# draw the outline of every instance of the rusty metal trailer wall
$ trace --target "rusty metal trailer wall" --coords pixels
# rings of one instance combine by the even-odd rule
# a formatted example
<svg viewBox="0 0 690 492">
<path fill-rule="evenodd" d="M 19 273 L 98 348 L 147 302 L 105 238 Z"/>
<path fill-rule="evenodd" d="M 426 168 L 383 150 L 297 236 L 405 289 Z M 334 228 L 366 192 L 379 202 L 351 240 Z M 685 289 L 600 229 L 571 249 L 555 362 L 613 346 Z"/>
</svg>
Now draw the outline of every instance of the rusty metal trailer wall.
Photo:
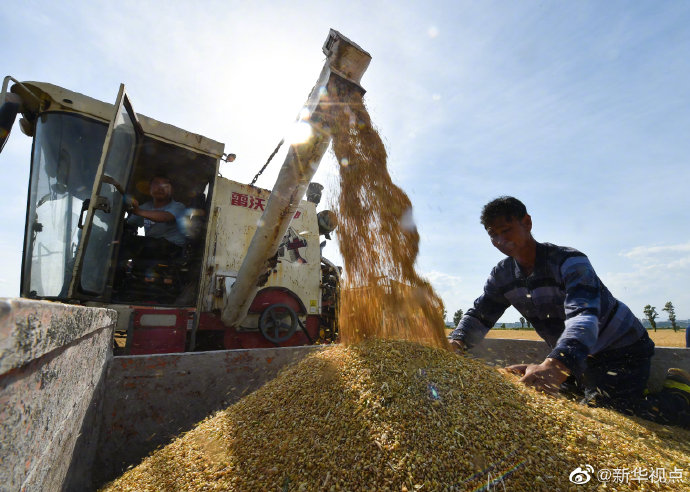
<svg viewBox="0 0 690 492">
<path fill-rule="evenodd" d="M 109 357 L 116 315 L 112 310 L 67 305 L 49 302 L 14 299 L 0 299 L 0 490 L 61 490 L 73 462 L 78 439 L 90 408 L 98 406 L 101 400 L 102 383 Z M 89 456 L 79 456 L 82 461 Z"/>
<path fill-rule="evenodd" d="M 215 411 L 226 407 L 274 377 L 280 369 L 320 347 L 316 346 L 121 357 L 112 357 L 113 332 L 118 314 L 114 310 L 21 299 L 0 299 L 0 490 L 29 490 L 82 491 L 95 490 L 106 481 L 117 476 L 128 466 L 136 463 L 158 446 L 166 443 Z"/>
<path fill-rule="evenodd" d="M 301 359 L 313 350 L 319 350 L 319 346 L 304 346 L 267 349 L 248 349 L 190 353 L 115 357 L 111 360 L 106 379 L 106 388 L 102 406 L 99 444 L 93 468 L 94 485 L 98 486 L 118 476 L 130 465 L 136 464 L 158 446 L 166 444 L 183 432 L 191 429 L 197 423 L 218 410 L 225 408 L 275 377 L 280 369 Z"/>
</svg>

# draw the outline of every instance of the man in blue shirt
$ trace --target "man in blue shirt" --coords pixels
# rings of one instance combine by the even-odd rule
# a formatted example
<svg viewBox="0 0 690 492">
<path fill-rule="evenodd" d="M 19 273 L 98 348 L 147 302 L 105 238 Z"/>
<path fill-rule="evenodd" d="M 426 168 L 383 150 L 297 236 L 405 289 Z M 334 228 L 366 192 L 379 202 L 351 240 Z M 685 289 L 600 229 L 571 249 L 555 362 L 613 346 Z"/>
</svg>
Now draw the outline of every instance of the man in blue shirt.
<svg viewBox="0 0 690 492">
<path fill-rule="evenodd" d="M 186 239 L 179 226 L 179 222 L 185 214 L 186 208 L 183 204 L 172 199 L 172 184 L 169 178 L 159 175 L 152 178 L 150 182 L 150 194 L 153 200 L 140 205 L 136 199 L 130 197 L 130 215 L 127 220 L 129 224 L 139 227 L 144 227 L 146 238 L 142 243 L 137 253 L 144 257 L 157 257 L 169 258 L 179 253 L 185 244 Z"/>
<path fill-rule="evenodd" d="M 508 370 L 520 375 L 522 383 L 540 390 L 553 393 L 565 387 L 566 381 L 583 392 L 589 404 L 606 406 L 662 423 L 690 427 L 690 374 L 679 369 L 670 369 L 662 392 L 644 397 L 654 346 L 646 331 L 627 306 L 615 299 L 598 277 L 587 257 L 575 249 L 537 242 L 531 234 L 532 222 L 523 203 L 512 197 L 501 197 L 484 206 L 481 220 L 494 246 L 507 256 L 492 271 L 484 287 L 484 292 L 462 318 L 450 337 L 451 346 L 460 351 L 470 348 L 481 340 L 510 305 L 514 306 L 532 325 L 552 350 L 542 363 L 509 366 Z"/>
</svg>

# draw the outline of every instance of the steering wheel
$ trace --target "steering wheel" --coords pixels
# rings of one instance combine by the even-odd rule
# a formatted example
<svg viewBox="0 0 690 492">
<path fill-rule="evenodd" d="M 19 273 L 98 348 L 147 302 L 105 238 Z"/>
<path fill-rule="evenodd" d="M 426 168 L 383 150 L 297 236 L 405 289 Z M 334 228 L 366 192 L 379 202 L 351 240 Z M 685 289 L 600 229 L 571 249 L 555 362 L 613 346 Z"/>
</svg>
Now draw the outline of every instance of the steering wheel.
<svg viewBox="0 0 690 492">
<path fill-rule="evenodd" d="M 270 306 L 264 310 L 259 319 L 259 325 L 260 331 L 265 338 L 270 341 L 277 344 L 281 343 L 289 339 L 296 332 L 297 326 L 297 316 L 294 310 L 287 304 L 278 303 Z"/>
</svg>

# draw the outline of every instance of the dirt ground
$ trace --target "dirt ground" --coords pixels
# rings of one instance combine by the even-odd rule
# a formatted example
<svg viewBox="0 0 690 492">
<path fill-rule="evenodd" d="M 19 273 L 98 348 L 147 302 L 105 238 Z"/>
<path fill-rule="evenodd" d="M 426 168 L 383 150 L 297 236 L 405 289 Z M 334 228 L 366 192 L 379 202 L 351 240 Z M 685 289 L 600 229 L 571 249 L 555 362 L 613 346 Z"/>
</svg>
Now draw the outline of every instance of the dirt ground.
<svg viewBox="0 0 690 492">
<path fill-rule="evenodd" d="M 657 347 L 685 347 L 685 329 L 680 329 L 676 332 L 670 329 L 665 329 L 656 331 L 652 330 L 648 332 Z M 527 339 L 530 340 L 541 340 L 534 330 L 521 330 L 517 329 L 513 330 L 504 330 L 494 329 L 488 333 L 487 338 Z M 452 330 L 448 330 L 449 334 Z"/>
</svg>

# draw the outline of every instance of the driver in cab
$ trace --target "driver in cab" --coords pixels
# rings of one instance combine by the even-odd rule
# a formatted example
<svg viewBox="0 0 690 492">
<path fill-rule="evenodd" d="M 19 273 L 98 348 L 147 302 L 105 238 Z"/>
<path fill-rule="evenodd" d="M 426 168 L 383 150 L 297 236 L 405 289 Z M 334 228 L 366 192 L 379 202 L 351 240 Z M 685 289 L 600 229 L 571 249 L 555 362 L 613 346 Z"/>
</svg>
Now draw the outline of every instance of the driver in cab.
<svg viewBox="0 0 690 492">
<path fill-rule="evenodd" d="M 172 198 L 173 189 L 171 180 L 167 176 L 157 175 L 150 180 L 150 195 L 153 199 L 141 205 L 132 196 L 129 200 L 129 216 L 127 220 L 128 224 L 138 227 L 144 227 L 146 239 L 140 252 L 143 257 L 165 257 L 170 258 L 176 256 L 185 245 L 186 239 L 181 231 L 180 222 L 186 211 L 186 207 Z"/>
</svg>

